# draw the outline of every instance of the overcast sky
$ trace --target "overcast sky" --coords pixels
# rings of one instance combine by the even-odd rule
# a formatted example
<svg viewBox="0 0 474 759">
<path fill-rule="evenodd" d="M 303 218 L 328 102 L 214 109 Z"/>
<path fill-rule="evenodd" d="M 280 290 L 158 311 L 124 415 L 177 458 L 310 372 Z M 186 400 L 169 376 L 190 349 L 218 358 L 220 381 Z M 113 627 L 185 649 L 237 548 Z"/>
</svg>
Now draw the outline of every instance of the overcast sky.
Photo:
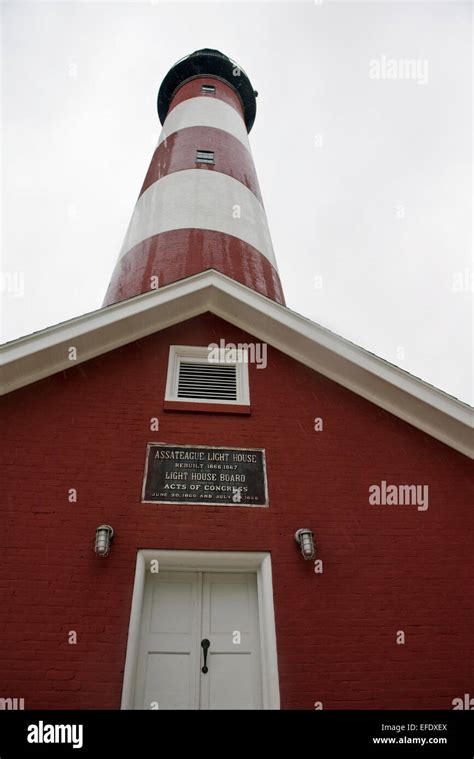
<svg viewBox="0 0 474 759">
<path fill-rule="evenodd" d="M 473 402 L 471 190 L 472 152 L 471 4 L 454 2 L 175 2 L 21 2 L 2 4 L 2 120 L 3 132 L 2 341 L 10 340 L 100 307 L 160 130 L 155 97 L 163 77 L 176 60 L 201 47 L 217 48 L 242 65 L 258 93 L 256 120 L 250 139 L 288 307 L 458 398 Z"/>
</svg>

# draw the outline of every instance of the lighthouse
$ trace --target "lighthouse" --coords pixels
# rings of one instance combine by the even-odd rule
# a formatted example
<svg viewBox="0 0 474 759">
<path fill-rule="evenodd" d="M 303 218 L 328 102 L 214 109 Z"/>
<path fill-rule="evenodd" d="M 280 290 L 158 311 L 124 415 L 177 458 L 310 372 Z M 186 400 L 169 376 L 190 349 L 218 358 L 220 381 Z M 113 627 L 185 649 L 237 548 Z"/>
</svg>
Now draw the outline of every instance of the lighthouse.
<svg viewBox="0 0 474 759">
<path fill-rule="evenodd" d="M 473 596 L 461 590 L 474 579 L 469 534 L 473 532 L 471 411 L 469 407 L 286 307 L 249 142 L 256 113 L 256 92 L 243 69 L 220 51 L 204 48 L 178 61 L 164 77 L 157 98 L 162 130 L 127 230 L 102 307 L 9 343 L 2 350 L 2 513 L 0 583 L 12 590 L 0 604 L 0 699 L 5 708 L 45 709 L 176 710 L 452 709 L 473 686 L 460 664 L 472 645 Z M 278 249 L 280 260 L 293 252 Z"/>
<path fill-rule="evenodd" d="M 104 302 L 108 305 L 206 270 L 215 269 L 279 303 L 284 303 L 283 294 L 264 207 L 248 137 L 255 119 L 257 94 L 245 72 L 239 65 L 217 50 L 201 49 L 180 60 L 165 76 L 158 93 L 158 112 L 162 125 L 162 130 L 138 199 Z"/>
</svg>

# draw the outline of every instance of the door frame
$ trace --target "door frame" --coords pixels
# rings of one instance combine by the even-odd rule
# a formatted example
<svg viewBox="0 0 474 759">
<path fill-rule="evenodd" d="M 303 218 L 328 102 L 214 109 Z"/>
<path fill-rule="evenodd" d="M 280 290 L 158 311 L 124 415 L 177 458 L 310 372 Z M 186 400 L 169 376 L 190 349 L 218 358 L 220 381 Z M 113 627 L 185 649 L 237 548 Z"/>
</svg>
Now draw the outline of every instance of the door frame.
<svg viewBox="0 0 474 759">
<path fill-rule="evenodd" d="M 262 702 L 264 710 L 280 710 L 280 701 L 272 577 L 270 552 L 237 552 L 141 549 L 137 553 L 136 567 L 130 618 L 122 694 L 121 709 L 133 709 L 142 612 L 146 575 L 146 565 L 152 560 L 158 560 L 160 571 L 237 572 L 254 572 L 257 576 L 257 596 L 261 654 Z"/>
</svg>

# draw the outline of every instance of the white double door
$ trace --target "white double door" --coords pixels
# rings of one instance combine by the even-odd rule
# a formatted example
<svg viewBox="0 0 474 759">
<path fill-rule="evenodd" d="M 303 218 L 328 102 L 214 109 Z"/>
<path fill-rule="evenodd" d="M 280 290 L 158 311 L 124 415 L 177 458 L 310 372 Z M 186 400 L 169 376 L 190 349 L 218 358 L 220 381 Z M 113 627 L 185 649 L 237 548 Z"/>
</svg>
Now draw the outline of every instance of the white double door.
<svg viewBox="0 0 474 759">
<path fill-rule="evenodd" d="M 184 572 L 147 572 L 142 614 L 135 694 L 135 709 L 204 709 L 262 709 L 262 684 L 256 575 L 251 573 Z M 205 652 L 207 647 L 207 672 L 203 672 Z"/>
</svg>

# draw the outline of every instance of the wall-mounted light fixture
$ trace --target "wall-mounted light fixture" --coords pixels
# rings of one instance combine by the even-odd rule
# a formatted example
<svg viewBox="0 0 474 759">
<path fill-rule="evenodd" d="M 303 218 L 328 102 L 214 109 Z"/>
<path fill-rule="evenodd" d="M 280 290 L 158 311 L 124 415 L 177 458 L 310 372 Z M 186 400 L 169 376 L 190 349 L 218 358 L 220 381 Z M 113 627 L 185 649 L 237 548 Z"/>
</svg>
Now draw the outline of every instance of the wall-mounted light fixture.
<svg viewBox="0 0 474 759">
<path fill-rule="evenodd" d="M 110 551 L 110 547 L 114 536 L 114 531 L 112 527 L 105 524 L 103 524 L 96 528 L 95 553 L 96 555 L 102 557 L 107 557 Z"/>
<path fill-rule="evenodd" d="M 306 528 L 300 528 L 295 534 L 295 539 L 300 547 L 302 556 L 305 560 L 309 560 L 314 559 L 315 553 L 315 547 L 313 539 L 313 533 L 310 529 Z"/>
</svg>

